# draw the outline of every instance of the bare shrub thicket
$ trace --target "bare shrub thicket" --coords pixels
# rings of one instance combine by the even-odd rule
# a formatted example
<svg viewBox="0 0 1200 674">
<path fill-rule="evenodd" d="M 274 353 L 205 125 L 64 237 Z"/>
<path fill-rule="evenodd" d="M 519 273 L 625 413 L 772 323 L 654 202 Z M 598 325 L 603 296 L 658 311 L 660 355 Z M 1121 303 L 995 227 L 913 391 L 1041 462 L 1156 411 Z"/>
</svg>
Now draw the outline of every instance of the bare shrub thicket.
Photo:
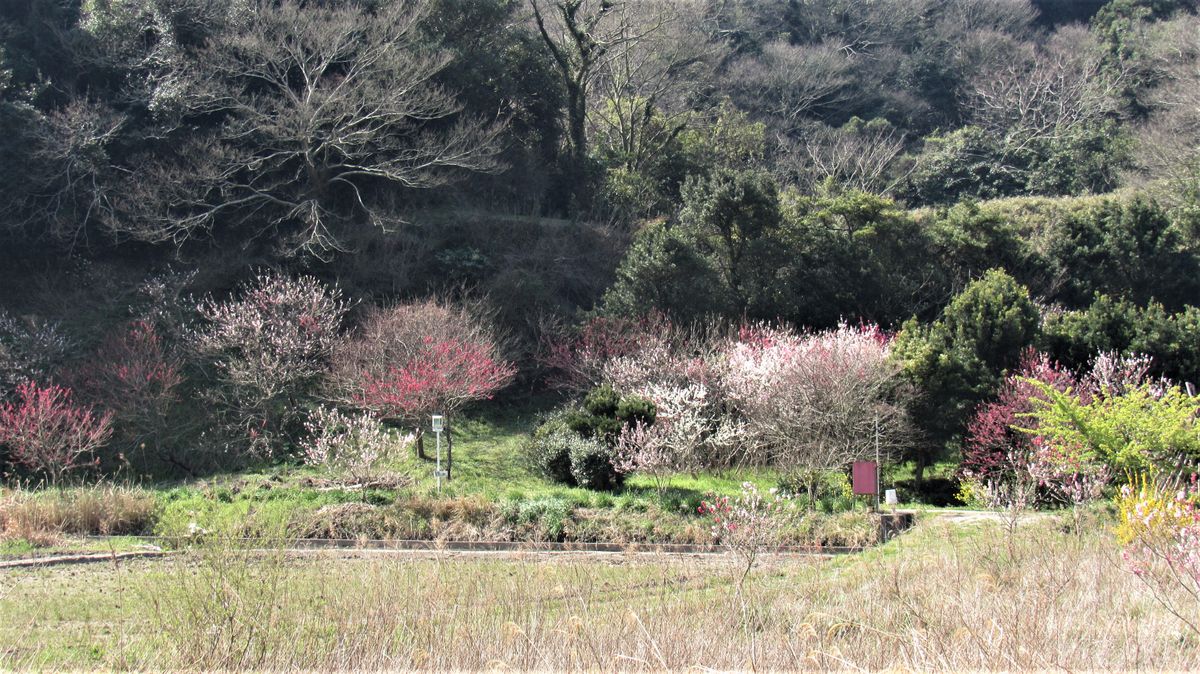
<svg viewBox="0 0 1200 674">
<path fill-rule="evenodd" d="M 867 124 L 856 120 L 838 129 L 818 124 L 807 128 L 798 140 L 786 137 L 780 140 L 780 171 L 807 191 L 814 191 L 831 181 L 835 184 L 875 194 L 890 194 L 911 170 L 911 164 L 904 168 L 901 161 L 905 148 L 904 134 L 883 120 L 875 120 Z"/>
<path fill-rule="evenodd" d="M 1094 36 L 1080 27 L 1060 29 L 1043 48 L 1030 47 L 1022 57 L 995 63 L 978 74 L 965 96 L 964 104 L 972 123 L 980 127 L 993 137 L 1002 140 L 1007 151 L 1018 152 L 1036 144 L 1059 140 L 1086 126 L 1097 124 L 1118 109 L 1120 88 L 1124 83 L 1124 74 L 1104 70 L 1104 55 Z"/>
<path fill-rule="evenodd" d="M 1200 17 L 1185 15 L 1156 27 L 1157 35 L 1151 46 L 1157 70 L 1161 72 L 1163 83 L 1152 92 L 1151 98 L 1156 109 L 1138 131 L 1135 159 L 1144 178 L 1163 183 L 1157 195 L 1172 202 L 1193 202 L 1200 193 L 1200 153 L 1196 152 L 1200 145 L 1200 37 Z"/>
</svg>

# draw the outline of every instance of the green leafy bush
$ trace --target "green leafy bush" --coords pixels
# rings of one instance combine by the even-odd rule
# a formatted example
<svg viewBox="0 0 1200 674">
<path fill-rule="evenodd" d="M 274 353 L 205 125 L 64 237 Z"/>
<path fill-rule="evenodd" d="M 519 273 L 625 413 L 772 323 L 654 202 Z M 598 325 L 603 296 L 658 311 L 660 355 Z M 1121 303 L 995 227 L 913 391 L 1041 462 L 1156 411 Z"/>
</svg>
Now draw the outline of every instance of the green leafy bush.
<svg viewBox="0 0 1200 674">
<path fill-rule="evenodd" d="M 581 487 L 601 491 L 610 491 L 618 488 L 624 483 L 624 477 L 613 465 L 614 454 L 612 448 L 594 439 L 580 438 L 578 442 L 572 443 L 570 450 L 571 473 L 576 483 Z"/>
<path fill-rule="evenodd" d="M 1030 415 L 1044 444 L 1054 453 L 1054 459 L 1068 466 L 1098 463 L 1111 467 L 1116 475 L 1129 475 L 1157 468 L 1174 469 L 1180 461 L 1191 464 L 1200 458 L 1200 425 L 1196 424 L 1197 399 L 1187 394 L 1182 387 L 1147 384 L 1136 386 L 1118 394 L 1081 397 L 1035 381 L 1044 398 L 1035 400 L 1035 409 Z"/>
<path fill-rule="evenodd" d="M 583 407 L 588 413 L 595 416 L 616 417 L 618 408 L 621 401 L 618 393 L 609 384 L 601 384 L 588 393 L 584 400 Z"/>
<path fill-rule="evenodd" d="M 617 418 L 626 424 L 641 423 L 647 425 L 653 424 L 657 417 L 657 409 L 653 401 L 639 396 L 628 396 L 621 399 L 616 411 Z"/>
</svg>

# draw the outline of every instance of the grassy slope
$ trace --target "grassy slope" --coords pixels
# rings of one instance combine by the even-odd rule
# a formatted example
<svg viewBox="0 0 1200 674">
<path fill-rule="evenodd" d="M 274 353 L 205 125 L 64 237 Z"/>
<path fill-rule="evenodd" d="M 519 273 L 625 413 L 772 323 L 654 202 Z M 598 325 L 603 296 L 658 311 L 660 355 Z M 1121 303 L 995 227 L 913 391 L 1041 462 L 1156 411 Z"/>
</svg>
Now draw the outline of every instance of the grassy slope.
<svg viewBox="0 0 1200 674">
<path fill-rule="evenodd" d="M 137 513 L 130 517 L 103 511 L 109 490 L 92 488 L 33 494 L 13 492 L 0 493 L 0 511 L 9 503 L 23 502 L 28 519 L 70 521 L 62 513 L 71 511 L 74 503 L 86 503 L 90 513 L 84 526 L 62 528 L 81 533 L 150 533 L 182 539 L 197 531 L 251 537 L 414 538 L 608 541 L 615 542 L 709 542 L 708 526 L 695 513 L 700 501 L 709 493 L 733 494 L 748 479 L 764 489 L 778 485 L 778 474 L 770 470 L 743 470 L 675 476 L 660 494 L 649 479 L 634 476 L 620 493 L 603 493 L 551 483 L 529 471 L 521 454 L 526 432 L 536 424 L 536 407 L 493 407 L 488 413 L 462 419 L 455 427 L 454 478 L 437 493 L 433 461 L 419 459 L 411 452 L 402 452 L 385 471 L 403 482 L 399 487 L 362 490 L 342 488 L 314 469 L 285 464 L 259 471 L 227 474 L 185 483 L 144 487 L 123 499 L 123 508 Z M 793 541 L 862 544 L 872 531 L 862 510 L 856 513 L 810 517 Z M 28 546 L 10 540 L 0 551 L 0 557 L 28 554 Z M 80 543 L 67 541 L 57 547 L 78 548 Z M 435 442 L 427 439 L 427 452 L 432 456 Z M 105 526 L 105 517 L 121 526 Z"/>
</svg>

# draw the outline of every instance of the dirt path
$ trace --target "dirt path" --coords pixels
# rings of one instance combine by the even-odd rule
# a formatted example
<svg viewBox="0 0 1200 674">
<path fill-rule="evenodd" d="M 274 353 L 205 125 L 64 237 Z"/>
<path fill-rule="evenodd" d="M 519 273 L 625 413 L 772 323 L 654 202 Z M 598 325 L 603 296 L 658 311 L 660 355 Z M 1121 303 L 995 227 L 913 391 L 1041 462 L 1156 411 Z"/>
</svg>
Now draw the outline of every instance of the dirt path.
<svg viewBox="0 0 1200 674">
<path fill-rule="evenodd" d="M 988 522 L 1004 523 L 1008 521 L 1008 516 L 1001 512 L 986 510 L 940 510 L 938 511 L 927 511 L 923 514 L 939 521 L 949 522 L 955 524 L 974 524 Z M 1033 512 L 1025 512 L 1020 515 L 1019 521 L 1033 521 L 1055 516 L 1055 513 Z"/>
<path fill-rule="evenodd" d="M 334 557 L 348 559 L 395 558 L 440 560 L 453 559 L 484 559 L 526 561 L 575 561 L 598 562 L 617 565 L 660 562 L 664 559 L 706 563 L 726 563 L 728 550 L 717 546 L 677 545 L 629 545 L 556 543 L 407 541 L 360 541 L 314 540 L 293 542 L 281 548 L 254 548 L 262 541 L 237 541 L 251 547 L 251 552 L 265 556 L 282 553 L 291 558 Z M 132 559 L 160 558 L 176 554 L 147 543 L 146 549 L 122 552 L 62 553 L 0 561 L 0 570 L 71 564 L 98 563 L 118 563 Z M 763 560 L 811 559 L 818 560 L 861 551 L 857 549 L 813 548 L 788 548 L 764 554 Z"/>
</svg>

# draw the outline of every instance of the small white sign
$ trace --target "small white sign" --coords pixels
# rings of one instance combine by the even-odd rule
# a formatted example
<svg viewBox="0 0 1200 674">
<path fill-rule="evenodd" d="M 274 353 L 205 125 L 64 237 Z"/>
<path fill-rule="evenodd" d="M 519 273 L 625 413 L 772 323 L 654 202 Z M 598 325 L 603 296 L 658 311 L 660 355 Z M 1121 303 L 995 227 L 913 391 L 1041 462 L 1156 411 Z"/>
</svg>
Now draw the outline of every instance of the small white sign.
<svg viewBox="0 0 1200 674">
<path fill-rule="evenodd" d="M 897 492 L 895 489 L 888 489 L 885 493 L 885 504 L 892 506 L 898 505 L 899 502 Z"/>
<path fill-rule="evenodd" d="M 444 428 L 444 415 L 432 415 L 432 429 L 435 433 L 439 433 L 443 432 Z"/>
<path fill-rule="evenodd" d="M 434 473 L 435 477 L 448 477 L 448 472 L 444 470 L 435 470 Z"/>
</svg>

